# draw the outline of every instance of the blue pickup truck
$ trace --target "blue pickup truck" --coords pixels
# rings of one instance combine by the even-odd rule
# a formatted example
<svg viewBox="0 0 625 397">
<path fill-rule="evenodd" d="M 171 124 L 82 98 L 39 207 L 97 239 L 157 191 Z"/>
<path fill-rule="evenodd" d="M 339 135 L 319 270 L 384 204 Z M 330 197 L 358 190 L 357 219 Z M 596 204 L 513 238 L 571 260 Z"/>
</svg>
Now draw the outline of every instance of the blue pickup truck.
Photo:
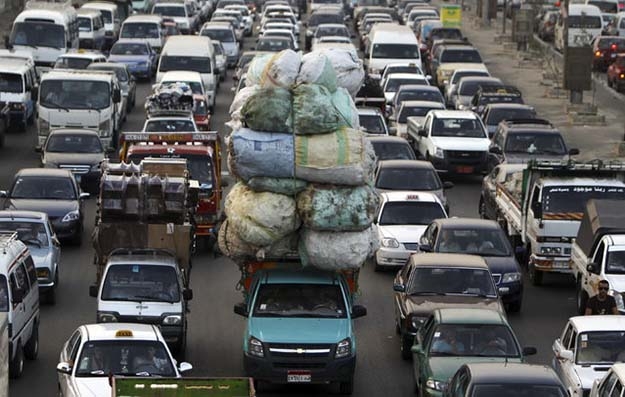
<svg viewBox="0 0 625 397">
<path fill-rule="evenodd" d="M 341 394 L 352 394 L 354 375 L 356 364 L 356 342 L 352 320 L 366 315 L 366 307 L 354 304 L 354 293 L 357 289 L 357 271 L 330 272 L 302 269 L 297 263 L 290 266 L 270 266 L 266 263 L 257 263 L 252 267 L 248 266 L 243 278 L 245 301 L 235 305 L 234 312 L 247 318 L 243 341 L 244 365 L 247 376 L 253 377 L 256 382 L 260 381 L 282 384 L 311 384 L 338 383 Z"/>
</svg>

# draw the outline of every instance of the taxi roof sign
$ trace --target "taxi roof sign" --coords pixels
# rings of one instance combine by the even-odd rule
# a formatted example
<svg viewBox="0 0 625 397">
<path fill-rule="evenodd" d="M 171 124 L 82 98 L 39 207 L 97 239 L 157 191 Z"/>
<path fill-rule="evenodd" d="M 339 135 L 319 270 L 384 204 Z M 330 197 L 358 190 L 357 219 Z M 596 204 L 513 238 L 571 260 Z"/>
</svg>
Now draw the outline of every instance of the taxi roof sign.
<svg viewBox="0 0 625 397">
<path fill-rule="evenodd" d="M 133 332 L 130 330 L 119 330 L 115 332 L 115 337 L 133 337 Z"/>
<path fill-rule="evenodd" d="M 216 131 L 210 131 L 208 132 L 184 133 L 160 132 L 138 132 L 122 133 L 122 141 L 134 143 L 143 142 L 163 143 L 186 142 L 213 142 L 218 139 Z"/>
<path fill-rule="evenodd" d="M 406 200 L 419 200 L 419 195 L 415 194 L 410 194 L 406 195 Z"/>
</svg>

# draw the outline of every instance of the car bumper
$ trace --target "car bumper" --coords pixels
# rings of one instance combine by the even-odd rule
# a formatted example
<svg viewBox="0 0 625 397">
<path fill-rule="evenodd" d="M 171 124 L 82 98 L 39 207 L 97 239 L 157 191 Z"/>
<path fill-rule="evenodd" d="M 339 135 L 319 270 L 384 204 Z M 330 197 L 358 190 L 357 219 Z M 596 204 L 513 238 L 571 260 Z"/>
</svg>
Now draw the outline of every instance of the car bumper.
<svg viewBox="0 0 625 397">
<path fill-rule="evenodd" d="M 151 68 L 147 65 L 143 66 L 127 64 L 128 68 L 132 76 L 139 77 L 151 77 Z"/>
<path fill-rule="evenodd" d="M 521 283 L 505 283 L 497 284 L 498 292 L 504 304 L 510 304 L 520 302 L 522 299 L 523 291 L 523 287 Z"/>
<path fill-rule="evenodd" d="M 379 248 L 376 252 L 375 258 L 376 264 L 380 267 L 400 267 L 404 265 L 409 258 L 412 253 L 417 251 L 412 251 L 401 249 L 383 248 Z"/>
<path fill-rule="evenodd" d="M 168 326 L 160 325 L 159 328 L 162 335 L 167 344 L 171 346 L 175 345 L 183 341 L 184 337 L 184 330 L 182 325 L 176 326 Z"/>
<path fill-rule="evenodd" d="M 443 158 L 432 157 L 430 160 L 437 172 L 441 172 L 460 175 L 465 174 L 484 174 L 487 170 L 487 159 L 486 152 L 480 152 L 479 158 L 467 160 L 447 157 L 447 155 Z"/>
<path fill-rule="evenodd" d="M 537 270 L 545 272 L 549 272 L 571 274 L 572 272 L 570 262 L 570 257 L 551 257 L 539 256 L 532 254 L 529 261 L 532 266 Z"/>
<path fill-rule="evenodd" d="M 49 267 L 40 267 L 36 269 L 37 273 L 38 286 L 40 291 L 45 291 L 54 288 L 55 285 L 54 276 Z"/>
<path fill-rule="evenodd" d="M 260 380 L 278 384 L 287 384 L 287 374 L 289 370 L 304 371 L 310 371 L 311 379 L 310 383 L 319 384 L 334 382 L 345 382 L 352 379 L 355 371 L 356 360 L 355 356 L 339 359 L 330 360 L 322 364 L 316 362 L 307 364 L 306 360 L 292 360 L 276 358 L 274 362 L 269 357 L 262 358 L 254 357 L 244 354 L 244 366 L 246 374 L 256 380 Z"/>
</svg>

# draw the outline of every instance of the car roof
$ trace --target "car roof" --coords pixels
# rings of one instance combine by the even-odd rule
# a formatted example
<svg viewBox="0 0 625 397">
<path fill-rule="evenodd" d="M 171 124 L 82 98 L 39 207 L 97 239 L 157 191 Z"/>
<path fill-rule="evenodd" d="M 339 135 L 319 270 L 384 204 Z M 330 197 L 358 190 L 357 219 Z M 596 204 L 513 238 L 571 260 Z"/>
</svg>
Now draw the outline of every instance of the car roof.
<svg viewBox="0 0 625 397">
<path fill-rule="evenodd" d="M 459 119 L 476 119 L 479 117 L 475 113 L 471 111 L 451 110 L 432 110 L 431 112 L 434 117 L 444 119 L 448 118 Z"/>
<path fill-rule="evenodd" d="M 359 115 L 382 115 L 381 109 L 376 107 L 357 107 L 358 116 Z"/>
<path fill-rule="evenodd" d="M 154 325 L 134 323 L 100 323 L 96 324 L 86 324 L 81 326 L 83 332 L 86 336 L 85 342 L 90 341 L 119 340 L 141 340 L 162 341 L 162 337 L 158 334 Z M 131 331 L 133 336 L 115 336 L 120 331 Z"/>
<path fill-rule="evenodd" d="M 418 169 L 425 169 L 434 170 L 433 166 L 430 161 L 416 160 L 410 160 L 403 159 L 399 160 L 383 160 L 379 161 L 379 168 L 395 168 Z M 405 139 L 399 137 L 395 137 L 400 139 L 405 141 Z"/>
<path fill-rule="evenodd" d="M 199 72 L 191 71 L 167 71 L 162 75 L 161 82 L 165 81 L 165 82 L 169 81 L 170 82 L 175 80 L 182 81 L 187 81 L 202 82 L 201 76 Z"/>
<path fill-rule="evenodd" d="M 139 264 L 168 267 L 176 267 L 177 263 L 175 257 L 166 253 L 156 253 L 149 254 L 151 253 L 126 254 L 114 255 L 110 256 L 108 262 L 110 265 L 131 264 Z"/>
<path fill-rule="evenodd" d="M 470 217 L 462 218 L 455 217 L 453 218 L 439 219 L 434 221 L 444 228 L 448 227 L 452 228 L 457 227 L 469 228 L 480 229 L 499 229 L 500 227 L 498 223 L 492 220 L 475 218 L 468 218 Z"/>
<path fill-rule="evenodd" d="M 108 68 L 125 69 L 127 68 L 127 65 L 123 63 L 113 62 L 101 62 L 97 63 L 93 63 L 89 65 L 88 64 L 88 69 L 104 69 Z"/>
<path fill-rule="evenodd" d="M 411 255 L 409 261 L 411 264 L 421 266 L 444 267 L 472 267 L 484 269 L 489 269 L 487 263 L 481 256 L 464 254 L 434 253 L 417 253 Z"/>
<path fill-rule="evenodd" d="M 410 146 L 406 139 L 402 138 L 403 137 L 384 135 L 385 136 L 375 135 L 370 135 L 365 137 L 365 139 L 369 139 L 372 143 L 376 142 L 381 143 L 395 143 Z M 390 160 L 384 160 L 387 161 L 392 161 Z"/>
<path fill-rule="evenodd" d="M 38 220 L 44 222 L 48 217 L 47 213 L 34 211 L 15 210 L 0 210 L 0 219 L 23 220 L 31 220 L 33 221 Z"/>
<path fill-rule="evenodd" d="M 317 29 L 319 29 L 323 27 L 330 28 L 343 28 L 347 29 L 347 26 L 343 25 L 345 24 L 331 23 L 322 23 L 324 24 L 319 24 L 317 27 Z"/>
<path fill-rule="evenodd" d="M 440 89 L 438 87 L 430 85 L 405 84 L 403 84 L 398 88 L 398 92 L 402 90 L 419 90 L 432 91 L 436 91 L 440 93 Z"/>
<path fill-rule="evenodd" d="M 258 272 L 263 284 L 297 284 L 301 283 L 312 284 L 334 284 L 338 276 L 335 274 L 326 272 L 310 270 L 289 270 L 275 269 L 270 272 L 262 271 Z"/>
<path fill-rule="evenodd" d="M 75 129 L 68 128 L 65 128 L 61 129 L 55 129 L 51 130 L 49 135 L 62 135 L 66 134 L 77 135 L 84 135 L 95 136 L 100 137 L 99 133 L 95 130 L 88 129 L 74 128 Z"/>
<path fill-rule="evenodd" d="M 72 175 L 71 171 L 66 169 L 44 168 L 24 168 L 19 170 L 16 176 L 34 176 L 55 177 L 71 177 Z"/>
<path fill-rule="evenodd" d="M 609 330 L 621 330 L 625 331 L 625 316 L 601 315 L 596 315 L 592 316 L 577 316 L 569 318 L 569 322 L 575 327 L 578 333 L 587 332 Z"/>
<path fill-rule="evenodd" d="M 440 308 L 433 311 L 434 316 L 443 324 L 481 324 L 504 325 L 508 325 L 508 324 L 503 314 L 495 310 L 478 308 L 464 308 Z"/>
<path fill-rule="evenodd" d="M 485 106 L 485 108 L 500 109 L 517 109 L 536 110 L 533 106 L 525 104 L 509 103 L 490 103 Z"/>
<path fill-rule="evenodd" d="M 95 59 L 103 57 L 105 57 L 103 53 L 97 52 L 75 52 L 71 51 L 73 52 L 69 52 L 59 55 L 59 58 L 76 58 L 91 59 Z"/>
<path fill-rule="evenodd" d="M 392 79 L 405 79 L 422 80 L 426 80 L 426 76 L 422 75 L 423 74 L 411 73 L 389 73 L 386 78 L 389 80 Z"/>
<path fill-rule="evenodd" d="M 400 191 L 399 191 L 389 191 L 380 193 L 383 203 L 392 202 L 424 202 L 437 203 L 442 207 L 440 200 L 436 194 L 429 192 Z"/>
<path fill-rule="evenodd" d="M 505 384 L 511 383 L 518 384 L 537 384 L 544 385 L 548 384 L 557 385 L 561 385 L 561 381 L 551 367 L 544 365 L 521 363 L 469 363 L 464 365 L 470 370 L 472 383 Z"/>
<path fill-rule="evenodd" d="M 401 103 L 401 107 L 432 107 L 436 107 L 440 109 L 446 109 L 446 108 L 441 102 L 435 101 L 412 100 L 411 100 L 406 100 L 408 101 L 402 101 Z"/>
</svg>

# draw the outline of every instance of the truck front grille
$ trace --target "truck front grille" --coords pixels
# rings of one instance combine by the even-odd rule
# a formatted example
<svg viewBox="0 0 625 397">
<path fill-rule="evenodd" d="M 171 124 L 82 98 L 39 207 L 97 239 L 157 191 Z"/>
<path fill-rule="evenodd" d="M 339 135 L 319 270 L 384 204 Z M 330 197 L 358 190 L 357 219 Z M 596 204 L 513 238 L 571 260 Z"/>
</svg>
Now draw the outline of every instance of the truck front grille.
<svg viewBox="0 0 625 397">
<path fill-rule="evenodd" d="M 328 357 L 333 350 L 333 346 L 329 344 L 288 344 L 270 343 L 268 349 L 272 357 L 287 357 L 291 358 L 306 357 Z"/>
<path fill-rule="evenodd" d="M 448 161 L 453 164 L 479 164 L 485 161 L 486 156 L 486 152 L 480 151 L 461 151 L 447 150 L 445 152 L 445 156 Z"/>
</svg>

